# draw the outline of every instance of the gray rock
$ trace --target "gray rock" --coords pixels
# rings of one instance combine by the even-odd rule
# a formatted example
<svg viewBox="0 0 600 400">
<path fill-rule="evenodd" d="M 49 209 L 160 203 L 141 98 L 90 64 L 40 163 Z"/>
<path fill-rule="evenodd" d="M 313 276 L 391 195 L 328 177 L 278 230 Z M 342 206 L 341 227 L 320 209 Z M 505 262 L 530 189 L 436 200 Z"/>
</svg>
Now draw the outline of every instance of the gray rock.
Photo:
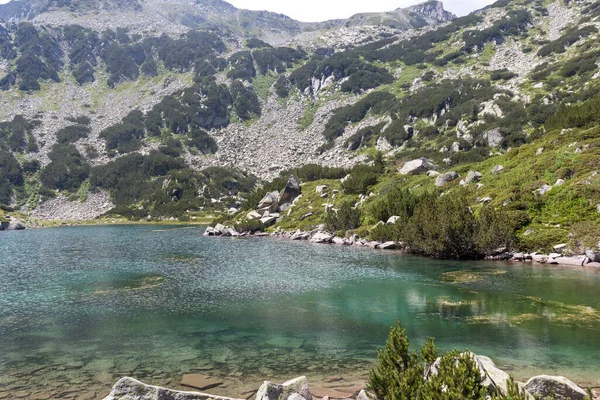
<svg viewBox="0 0 600 400">
<path fill-rule="evenodd" d="M 279 199 L 279 192 L 270 192 L 272 193 L 267 193 L 259 203 L 258 208 L 259 210 L 264 209 L 268 210 L 270 212 L 276 212 L 278 207 Z"/>
<path fill-rule="evenodd" d="M 489 147 L 498 147 L 503 139 L 503 137 L 498 128 L 491 130 L 484 133 L 482 137 L 487 143 Z"/>
<path fill-rule="evenodd" d="M 113 387 L 109 395 L 102 400 L 157 400 L 161 399 L 180 400 L 240 400 L 198 392 L 186 392 L 173 390 L 156 386 L 148 385 L 129 377 L 124 377 L 117 382 Z"/>
<path fill-rule="evenodd" d="M 334 237 L 333 235 L 323 232 L 317 232 L 311 237 L 310 242 L 312 243 L 327 244 L 331 243 Z"/>
<path fill-rule="evenodd" d="M 492 201 L 493 199 L 490 197 L 484 197 L 479 200 L 480 203 L 488 203 Z"/>
<path fill-rule="evenodd" d="M 206 228 L 204 234 L 203 232 L 203 236 L 215 236 L 215 232 L 214 228 L 209 226 L 209 227 Z"/>
<path fill-rule="evenodd" d="M 0 221 L 0 231 L 5 230 L 6 230 L 7 227 L 8 229 L 9 223 L 8 221 L 7 221 Z"/>
<path fill-rule="evenodd" d="M 590 262 L 600 262 L 600 252 L 593 250 L 587 250 L 585 253 Z"/>
<path fill-rule="evenodd" d="M 330 188 L 326 185 L 318 185 L 316 188 L 316 193 L 322 194 L 328 190 Z"/>
<path fill-rule="evenodd" d="M 555 376 L 540 375 L 531 378 L 525 385 L 526 390 L 533 395 L 543 398 L 555 396 L 556 400 L 583 400 L 587 397 L 587 393 L 581 388 L 569 380 L 561 376 Z"/>
<path fill-rule="evenodd" d="M 504 172 L 504 167 L 500 165 L 499 165 L 492 167 L 492 174 L 494 175 L 498 175 Z"/>
<path fill-rule="evenodd" d="M 435 185 L 439 187 L 443 186 L 459 178 L 459 176 L 455 171 L 452 171 L 442 174 L 436 178 L 436 180 Z"/>
<path fill-rule="evenodd" d="M 561 244 L 560 244 L 553 246 L 553 249 L 558 252 L 562 252 L 563 251 L 567 248 L 567 244 L 563 244 L 565 243 Z"/>
<path fill-rule="evenodd" d="M 293 393 L 286 399 L 289 400 L 307 400 L 304 397 L 297 393 Z"/>
<path fill-rule="evenodd" d="M 25 230 L 26 228 L 23 222 L 22 222 L 18 219 L 14 217 L 10 217 L 10 220 L 8 225 L 5 230 L 11 231 L 20 230 Z"/>
<path fill-rule="evenodd" d="M 544 148 L 538 148 L 536 152 L 536 155 L 540 155 L 543 154 Z"/>
<path fill-rule="evenodd" d="M 387 221 L 386 223 L 389 224 L 394 224 L 401 218 L 398 216 L 391 216 Z"/>
<path fill-rule="evenodd" d="M 252 211 L 248 213 L 246 218 L 248 219 L 246 220 L 257 220 L 261 218 L 263 216 L 256 211 Z"/>
<path fill-rule="evenodd" d="M 427 172 L 428 171 L 433 170 L 438 167 L 425 158 L 419 158 L 414 160 L 406 162 L 399 171 L 400 174 L 405 175 L 415 175 Z"/>
<path fill-rule="evenodd" d="M 378 249 L 389 250 L 397 249 L 396 248 L 396 243 L 392 241 L 387 242 L 383 243 L 382 243 L 378 245 L 377 246 Z"/>
<path fill-rule="evenodd" d="M 565 184 L 565 180 L 561 179 L 559 179 L 555 182 L 554 186 L 557 187 L 555 186 L 560 186 L 564 184 Z"/>
<path fill-rule="evenodd" d="M 267 381 L 264 382 L 259 389 L 256 395 L 256 400 L 287 400 L 295 394 L 301 397 L 295 397 L 296 400 L 301 400 L 301 398 L 308 400 L 312 400 L 312 395 L 310 391 L 307 379 L 303 376 L 286 382 L 282 384 L 277 384 Z"/>
<path fill-rule="evenodd" d="M 546 184 L 543 185 L 543 186 L 533 191 L 534 194 L 537 195 L 542 196 L 549 192 L 552 188 L 552 187 Z"/>
<path fill-rule="evenodd" d="M 461 148 L 460 149 L 460 144 L 459 142 L 455 142 L 451 145 L 450 150 L 450 151 L 455 152 L 460 152 Z"/>
<path fill-rule="evenodd" d="M 268 227 L 276 223 L 277 217 L 273 216 L 269 216 L 260 219 L 261 223 L 266 227 Z"/>
<path fill-rule="evenodd" d="M 440 173 L 436 171 L 431 170 L 433 171 L 427 171 L 427 176 L 432 177 L 436 177 L 440 175 Z"/>
<path fill-rule="evenodd" d="M 513 260 L 518 261 L 524 261 L 525 257 L 523 253 L 515 253 L 512 258 Z"/>
<path fill-rule="evenodd" d="M 365 390 L 361 390 L 358 395 L 357 394 L 356 400 L 371 400 L 375 399 L 375 396 L 370 396 Z"/>
<path fill-rule="evenodd" d="M 282 205 L 290 204 L 299 196 L 301 192 L 300 181 L 296 176 L 292 175 L 289 179 L 282 193 L 279 198 L 279 208 L 281 209 Z"/>
<path fill-rule="evenodd" d="M 479 172 L 475 171 L 469 171 L 465 179 L 465 183 L 468 184 L 472 183 L 473 182 L 478 182 L 481 180 L 482 176 L 483 175 Z"/>
</svg>

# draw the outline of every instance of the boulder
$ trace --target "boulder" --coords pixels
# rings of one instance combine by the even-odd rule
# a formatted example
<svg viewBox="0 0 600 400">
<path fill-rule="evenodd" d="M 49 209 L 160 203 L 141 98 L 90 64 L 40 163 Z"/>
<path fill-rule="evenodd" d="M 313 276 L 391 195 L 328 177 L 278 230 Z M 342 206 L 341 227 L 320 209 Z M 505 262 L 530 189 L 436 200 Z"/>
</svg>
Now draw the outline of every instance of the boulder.
<svg viewBox="0 0 600 400">
<path fill-rule="evenodd" d="M 479 172 L 475 171 L 470 171 L 467 175 L 464 181 L 465 181 L 466 184 L 469 184 L 473 182 L 478 182 L 481 180 L 482 176 L 483 175 Z"/>
<path fill-rule="evenodd" d="M 365 391 L 366 390 L 361 390 L 358 395 L 357 394 L 356 400 L 371 400 L 375 399 L 375 396 L 372 396 Z"/>
<path fill-rule="evenodd" d="M 587 250 L 585 253 L 590 263 L 591 262 L 600 262 L 600 252 L 593 250 Z"/>
<path fill-rule="evenodd" d="M 389 218 L 386 223 L 389 224 L 394 224 L 401 218 L 398 216 L 393 216 Z"/>
<path fill-rule="evenodd" d="M 203 232 L 203 236 L 215 236 L 216 234 L 215 230 L 214 228 L 209 226 L 209 227 L 206 228 L 204 234 Z"/>
<path fill-rule="evenodd" d="M 7 221 L 0 221 L 0 231 L 5 230 L 8 228 L 9 222 Z"/>
<path fill-rule="evenodd" d="M 317 232 L 311 237 L 310 242 L 312 243 L 327 244 L 331 243 L 334 237 L 334 236 L 324 232 Z"/>
<path fill-rule="evenodd" d="M 252 211 L 248 213 L 246 218 L 248 219 L 246 220 L 257 220 L 261 218 L 263 216 L 256 211 Z"/>
<path fill-rule="evenodd" d="M 378 245 L 377 247 L 378 249 L 391 250 L 396 249 L 396 243 L 392 241 L 390 241 Z"/>
<path fill-rule="evenodd" d="M 124 377 L 117 382 L 113 387 L 109 395 L 102 400 L 121 400 L 125 399 L 146 400 L 168 399 L 179 400 L 241 400 L 239 399 L 234 399 L 198 392 L 186 392 L 173 390 L 156 386 L 148 385 L 129 377 Z"/>
<path fill-rule="evenodd" d="M 272 226 L 277 221 L 277 217 L 275 216 L 268 216 L 260 219 L 261 223 L 266 227 Z"/>
<path fill-rule="evenodd" d="M 565 180 L 561 179 L 559 179 L 555 182 L 554 186 L 557 187 L 555 186 L 560 186 L 565 184 Z"/>
<path fill-rule="evenodd" d="M 258 210 L 266 210 L 270 212 L 276 212 L 278 207 L 279 201 L 279 192 L 270 192 L 272 193 L 267 193 L 259 203 L 258 208 Z"/>
<path fill-rule="evenodd" d="M 459 176 L 455 171 L 452 171 L 439 175 L 436 179 L 435 185 L 439 187 L 444 186 L 449 183 L 459 178 Z"/>
<path fill-rule="evenodd" d="M 279 198 L 279 207 L 285 204 L 290 204 L 300 195 L 301 191 L 300 182 L 298 178 L 293 174 L 288 180 L 284 189 Z"/>
<path fill-rule="evenodd" d="M 303 376 L 286 382 L 282 384 L 277 384 L 267 381 L 264 382 L 259 389 L 256 395 L 256 400 L 301 400 L 301 398 L 308 400 L 312 400 L 312 395 L 309 388 L 307 378 Z M 301 396 L 289 399 L 295 394 Z"/>
<path fill-rule="evenodd" d="M 330 188 L 326 185 L 319 185 L 317 186 L 316 187 L 316 193 L 322 194 L 328 190 Z"/>
<path fill-rule="evenodd" d="M 480 203 L 488 203 L 492 201 L 493 200 L 492 198 L 488 196 L 489 197 L 484 197 L 479 200 Z"/>
<path fill-rule="evenodd" d="M 500 165 L 499 165 L 492 167 L 492 174 L 494 175 L 498 175 L 504 172 L 504 167 Z"/>
<path fill-rule="evenodd" d="M 544 184 L 539 188 L 533 191 L 534 195 L 537 195 L 542 196 L 549 192 L 552 188 L 553 187 L 546 184 Z"/>
<path fill-rule="evenodd" d="M 16 230 L 22 230 L 26 229 L 26 228 L 23 222 L 22 222 L 18 219 L 10 216 L 10 220 L 5 230 L 13 231 Z"/>
<path fill-rule="evenodd" d="M 561 244 L 560 244 L 553 246 L 553 249 L 558 252 L 561 252 L 565 250 L 567 246 L 567 244 L 563 244 L 565 243 Z"/>
<path fill-rule="evenodd" d="M 482 136 L 483 138 L 487 143 L 489 147 L 495 147 L 499 146 L 503 139 L 503 136 L 498 128 L 485 132 Z"/>
<path fill-rule="evenodd" d="M 426 158 L 419 158 L 414 160 L 406 162 L 399 171 L 400 174 L 405 175 L 415 175 L 419 174 L 424 173 L 431 170 L 437 169 L 437 166 L 432 163 Z"/>
<path fill-rule="evenodd" d="M 525 385 L 526 390 L 533 395 L 541 398 L 552 397 L 558 400 L 583 400 L 587 397 L 587 393 L 581 388 L 567 379 L 561 376 L 552 376 L 543 375 L 532 377 Z"/>
<path fill-rule="evenodd" d="M 439 176 L 440 174 L 439 172 L 432 170 L 427 172 L 427 176 L 432 177 L 432 178 L 435 177 Z"/>
</svg>

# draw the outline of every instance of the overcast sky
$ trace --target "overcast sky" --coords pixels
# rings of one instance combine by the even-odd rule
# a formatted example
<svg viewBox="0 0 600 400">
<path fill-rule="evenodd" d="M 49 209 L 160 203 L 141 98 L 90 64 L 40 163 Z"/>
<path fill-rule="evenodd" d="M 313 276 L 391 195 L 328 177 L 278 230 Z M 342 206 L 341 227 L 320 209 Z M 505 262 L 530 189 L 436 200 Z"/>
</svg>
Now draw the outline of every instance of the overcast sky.
<svg viewBox="0 0 600 400">
<path fill-rule="evenodd" d="M 239 8 L 258 10 L 266 10 L 281 13 L 304 22 L 317 22 L 331 19 L 346 18 L 358 13 L 367 12 L 376 12 L 389 11 L 424 2 L 423 0 L 308 0 L 225 0 Z M 482 8 L 496 0 L 447 0 L 443 3 L 445 8 L 459 16 L 465 15 L 472 11 Z"/>
<path fill-rule="evenodd" d="M 230 3 L 239 8 L 258 10 L 266 10 L 284 14 L 297 20 L 308 22 L 317 22 L 332 19 L 347 18 L 357 13 L 389 11 L 423 2 L 424 0 L 309 0 L 226 0 Z M 465 15 L 472 11 L 483 7 L 494 2 L 496 0 L 445 0 L 444 4 L 446 9 L 460 16 Z M 6 3 L 10 0 L 0 0 L 0 4 Z"/>
</svg>

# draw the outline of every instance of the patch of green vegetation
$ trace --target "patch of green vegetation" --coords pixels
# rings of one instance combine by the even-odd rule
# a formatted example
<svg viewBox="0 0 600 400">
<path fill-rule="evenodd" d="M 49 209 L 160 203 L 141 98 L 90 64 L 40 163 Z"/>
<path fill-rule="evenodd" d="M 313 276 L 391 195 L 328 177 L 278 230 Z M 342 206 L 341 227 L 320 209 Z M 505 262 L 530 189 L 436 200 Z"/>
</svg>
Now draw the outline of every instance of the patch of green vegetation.
<svg viewBox="0 0 600 400">
<path fill-rule="evenodd" d="M 263 101 L 267 101 L 269 96 L 270 90 L 275 82 L 276 78 L 270 75 L 259 75 L 254 77 L 252 81 L 252 85 L 256 93 Z"/>
<path fill-rule="evenodd" d="M 484 280 L 487 276 L 500 275 L 507 273 L 503 270 L 491 271 L 477 271 L 461 270 L 459 271 L 447 272 L 443 274 L 443 280 L 448 282 L 460 284 L 461 283 L 473 283 L 478 282 Z"/>
<path fill-rule="evenodd" d="M 302 130 L 304 130 L 311 126 L 314 121 L 315 115 L 320 105 L 309 100 L 310 104 L 305 105 L 304 111 L 302 117 L 298 120 L 299 128 Z"/>
</svg>

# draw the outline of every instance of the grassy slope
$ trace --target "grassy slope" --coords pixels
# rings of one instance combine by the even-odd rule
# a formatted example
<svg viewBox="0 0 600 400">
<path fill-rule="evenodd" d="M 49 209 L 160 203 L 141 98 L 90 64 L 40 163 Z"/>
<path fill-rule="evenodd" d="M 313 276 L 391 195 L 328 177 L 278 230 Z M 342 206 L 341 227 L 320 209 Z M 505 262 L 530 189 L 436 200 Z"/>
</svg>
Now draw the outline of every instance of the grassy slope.
<svg viewBox="0 0 600 400">
<path fill-rule="evenodd" d="M 461 165 L 447 170 L 455 170 L 463 179 L 469 171 L 480 171 L 483 175 L 480 189 L 473 183 L 468 188 L 474 209 L 481 207 L 479 199 L 490 196 L 493 200 L 491 204 L 496 207 L 513 206 L 526 208 L 531 220 L 519 233 L 522 246 L 529 246 L 528 250 L 542 249 L 569 240 L 569 234 L 576 223 L 587 222 L 593 228 L 600 229 L 600 215 L 595 208 L 600 202 L 600 163 L 600 127 L 587 130 L 572 130 L 552 132 L 537 140 L 501 155 L 497 155 L 479 163 Z M 322 180 L 302 185 L 303 196 L 282 222 L 271 229 L 281 228 L 287 230 L 297 229 L 310 230 L 323 223 L 326 215 L 323 204 L 332 203 L 337 206 L 349 198 L 359 199 L 342 193 L 322 200 L 315 190 L 316 185 L 329 185 L 331 194 L 334 189 L 340 189 L 340 180 Z M 402 176 L 393 170 L 381 176 L 378 184 L 371 189 L 375 194 L 372 199 L 385 192 L 395 185 L 418 191 L 435 190 L 435 178 L 426 175 Z M 363 226 L 357 230 L 361 234 L 366 234 L 371 226 L 378 222 L 368 216 L 369 199 L 360 207 L 363 211 Z M 565 179 L 564 185 L 554 187 L 544 196 L 534 196 L 532 192 L 545 184 L 553 186 L 558 179 Z M 449 194 L 461 187 L 458 179 L 445 187 Z M 497 165 L 504 166 L 503 174 L 493 175 L 490 170 Z M 311 211 L 313 216 L 300 221 L 300 217 Z M 527 230 L 534 230 L 531 234 L 523 235 Z M 542 154 L 537 154 L 539 148 L 544 148 Z"/>
</svg>

